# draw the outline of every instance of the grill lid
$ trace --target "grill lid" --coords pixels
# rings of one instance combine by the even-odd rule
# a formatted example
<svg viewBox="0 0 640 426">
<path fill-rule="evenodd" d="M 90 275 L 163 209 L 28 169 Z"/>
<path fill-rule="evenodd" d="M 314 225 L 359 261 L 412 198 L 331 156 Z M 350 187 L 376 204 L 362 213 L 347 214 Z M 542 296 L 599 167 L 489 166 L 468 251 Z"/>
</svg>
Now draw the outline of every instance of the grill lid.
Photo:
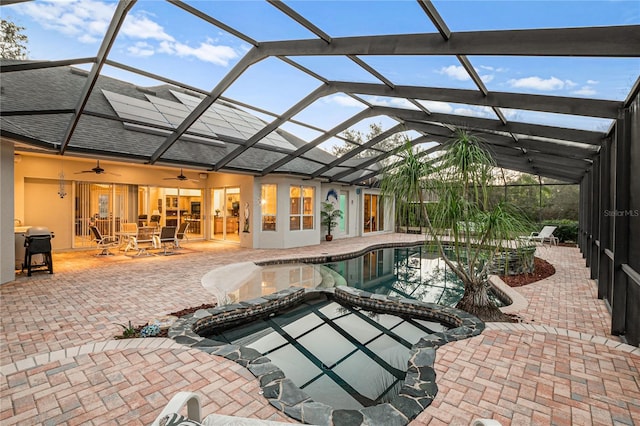
<svg viewBox="0 0 640 426">
<path fill-rule="evenodd" d="M 40 236 L 47 236 L 51 237 L 53 233 L 49 231 L 50 230 L 46 227 L 42 226 L 32 226 L 25 232 L 25 236 L 27 237 Z"/>
</svg>

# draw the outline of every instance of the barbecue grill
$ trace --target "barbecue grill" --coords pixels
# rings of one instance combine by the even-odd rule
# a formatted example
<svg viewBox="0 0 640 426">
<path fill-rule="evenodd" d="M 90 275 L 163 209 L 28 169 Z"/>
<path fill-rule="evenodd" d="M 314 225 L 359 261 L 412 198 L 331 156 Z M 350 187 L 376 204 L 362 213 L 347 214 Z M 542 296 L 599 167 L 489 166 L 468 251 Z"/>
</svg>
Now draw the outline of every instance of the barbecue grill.
<svg viewBox="0 0 640 426">
<path fill-rule="evenodd" d="M 28 229 L 25 234 L 25 255 L 24 262 L 22 266 L 22 272 L 26 267 L 28 276 L 31 276 L 32 270 L 41 271 L 48 270 L 49 274 L 53 274 L 53 266 L 51 252 L 51 239 L 54 238 L 54 234 L 47 227 L 35 226 Z M 34 256 L 35 255 L 42 255 L 40 256 Z"/>
</svg>

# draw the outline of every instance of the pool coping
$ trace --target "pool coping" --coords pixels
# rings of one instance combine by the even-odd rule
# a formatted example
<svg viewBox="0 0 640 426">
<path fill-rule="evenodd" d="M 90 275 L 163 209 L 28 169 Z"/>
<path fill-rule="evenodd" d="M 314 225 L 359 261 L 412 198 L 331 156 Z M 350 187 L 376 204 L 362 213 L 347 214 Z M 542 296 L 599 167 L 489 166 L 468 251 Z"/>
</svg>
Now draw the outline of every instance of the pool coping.
<svg viewBox="0 0 640 426">
<path fill-rule="evenodd" d="M 484 322 L 465 312 L 455 308 L 410 299 L 380 295 L 349 287 L 310 289 L 291 287 L 269 295 L 235 304 L 200 310 L 179 319 L 170 328 L 168 334 L 170 338 L 183 345 L 232 360 L 245 367 L 258 379 L 264 395 L 272 405 L 296 420 L 311 424 L 350 426 L 359 425 L 401 426 L 407 424 L 431 404 L 437 393 L 436 376 L 434 365 L 437 348 L 447 343 L 479 335 L 485 328 Z M 341 302 L 372 309 L 383 309 L 389 313 L 420 316 L 442 321 L 455 327 L 445 331 L 425 335 L 412 347 L 404 383 L 398 395 L 390 402 L 357 410 L 335 409 L 323 403 L 313 401 L 306 393 L 297 386 L 266 356 L 261 355 L 256 349 L 227 344 L 202 337 L 198 333 L 210 328 L 265 315 L 299 303 L 306 298 L 318 293 L 329 294 Z"/>
</svg>

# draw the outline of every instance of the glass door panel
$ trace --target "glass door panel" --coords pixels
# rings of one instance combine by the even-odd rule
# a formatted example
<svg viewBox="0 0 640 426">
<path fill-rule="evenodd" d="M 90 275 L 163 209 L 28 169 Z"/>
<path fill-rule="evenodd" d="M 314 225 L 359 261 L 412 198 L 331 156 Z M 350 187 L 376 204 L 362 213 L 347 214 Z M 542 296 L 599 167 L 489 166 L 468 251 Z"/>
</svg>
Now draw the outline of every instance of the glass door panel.
<svg viewBox="0 0 640 426">
<path fill-rule="evenodd" d="M 240 242 L 239 234 L 240 228 L 240 187 L 232 187 L 230 188 L 219 188 L 213 189 L 212 198 L 211 227 L 213 231 L 213 239 Z"/>
</svg>

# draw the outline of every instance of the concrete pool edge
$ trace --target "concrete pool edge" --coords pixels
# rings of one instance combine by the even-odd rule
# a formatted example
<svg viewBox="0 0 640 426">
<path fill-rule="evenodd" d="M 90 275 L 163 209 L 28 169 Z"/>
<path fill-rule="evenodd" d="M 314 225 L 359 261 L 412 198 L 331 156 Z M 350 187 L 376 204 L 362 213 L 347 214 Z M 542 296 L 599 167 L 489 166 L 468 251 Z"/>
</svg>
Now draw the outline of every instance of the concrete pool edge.
<svg viewBox="0 0 640 426">
<path fill-rule="evenodd" d="M 181 344 L 232 360 L 245 367 L 258 379 L 264 395 L 272 405 L 296 420 L 311 424 L 332 425 L 405 425 L 431 404 L 437 393 L 434 365 L 437 348 L 449 342 L 465 339 L 478 335 L 484 330 L 485 324 L 476 317 L 457 309 L 414 300 L 375 294 L 347 287 L 324 289 L 289 288 L 260 298 L 234 304 L 198 311 L 180 319 L 169 329 L 169 337 Z M 455 327 L 446 331 L 426 335 L 413 345 L 404 383 L 398 395 L 391 402 L 355 410 L 335 409 L 323 403 L 315 402 L 292 382 L 284 374 L 269 358 L 250 348 L 226 344 L 202 337 L 197 333 L 209 328 L 261 316 L 298 303 L 314 293 L 332 294 L 337 300 L 367 308 L 382 309 L 391 313 L 427 317 L 445 322 Z"/>
</svg>

